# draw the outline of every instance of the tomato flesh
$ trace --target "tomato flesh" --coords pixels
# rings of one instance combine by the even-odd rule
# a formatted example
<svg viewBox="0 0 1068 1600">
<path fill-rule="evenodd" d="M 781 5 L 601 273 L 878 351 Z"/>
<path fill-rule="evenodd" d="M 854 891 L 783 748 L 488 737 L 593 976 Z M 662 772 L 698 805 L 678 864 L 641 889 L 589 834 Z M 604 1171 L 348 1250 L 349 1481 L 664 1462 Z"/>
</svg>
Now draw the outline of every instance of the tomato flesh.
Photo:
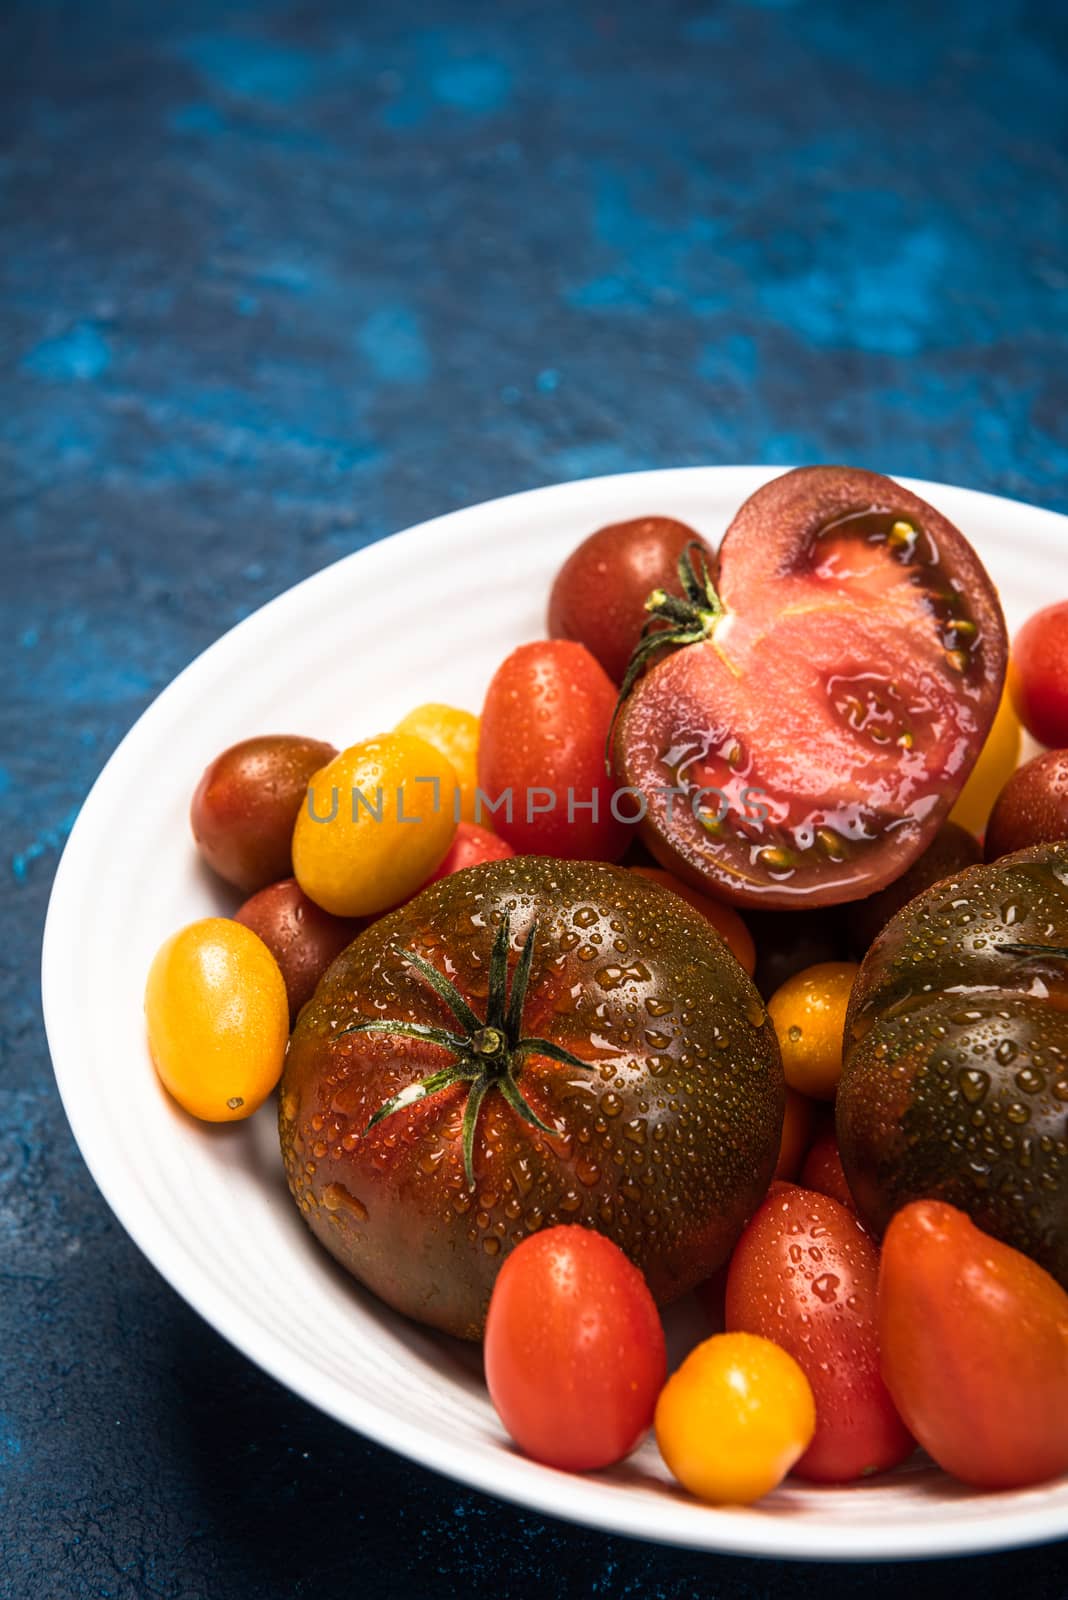
<svg viewBox="0 0 1068 1600">
<path fill-rule="evenodd" d="M 788 474 L 755 494 L 730 526 L 720 553 L 719 596 L 724 610 L 703 642 L 682 647 L 646 674 L 624 707 L 616 734 L 616 761 L 626 781 L 648 797 L 645 839 L 662 864 L 740 904 L 789 906 L 837 903 L 872 893 L 901 874 L 929 842 L 977 759 L 998 703 L 1006 662 L 1005 632 L 997 597 L 981 564 L 957 530 L 925 503 L 885 478 L 844 469 L 816 468 Z"/>
</svg>

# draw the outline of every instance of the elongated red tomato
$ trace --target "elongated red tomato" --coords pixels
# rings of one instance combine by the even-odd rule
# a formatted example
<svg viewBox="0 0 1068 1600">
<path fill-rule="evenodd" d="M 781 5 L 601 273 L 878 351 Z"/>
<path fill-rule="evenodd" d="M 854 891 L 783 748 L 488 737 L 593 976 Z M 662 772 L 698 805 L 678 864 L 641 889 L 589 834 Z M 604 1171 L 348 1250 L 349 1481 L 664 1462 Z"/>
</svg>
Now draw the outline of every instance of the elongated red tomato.
<svg viewBox="0 0 1068 1600">
<path fill-rule="evenodd" d="M 558 640 L 529 643 L 516 649 L 498 669 L 489 687 L 482 715 L 479 754 L 479 787 L 493 809 L 493 828 L 519 853 L 615 861 L 623 854 L 632 830 L 612 814 L 613 785 L 605 772 L 604 749 L 618 691 L 583 644 Z M 618 807 L 622 816 L 633 814 L 635 802 Z"/>
<path fill-rule="evenodd" d="M 939 1465 L 963 1481 L 987 1489 L 1004 1489 L 1042 1482 L 1068 1471 L 1068 1295 L 1047 1272 L 1021 1253 L 980 1231 L 964 1212 L 939 1201 L 915 1201 L 895 1214 L 885 1234 L 879 1284 L 879 1330 L 883 1374 L 892 1395 L 918 1440 Z"/>
<path fill-rule="evenodd" d="M 980 561 L 957 529 L 929 505 L 888 478 L 839 466 L 793 471 L 764 486 L 742 506 L 723 539 L 715 588 L 695 567 L 685 591 L 653 613 L 673 623 L 676 648 L 635 683 L 616 726 L 613 752 L 622 781 L 649 796 L 643 838 L 664 867 L 741 905 L 791 907 L 847 902 L 877 891 L 908 870 L 944 820 L 982 748 L 1003 688 L 1008 643 L 997 595 Z M 642 648 L 659 653 L 670 629 Z"/>
<path fill-rule="evenodd" d="M 664 1334 L 655 1303 L 641 1273 L 612 1241 L 589 1229 L 564 1224 L 526 1238 L 504 1263 L 493 1290 L 485 1331 L 484 1359 L 490 1396 L 506 1428 L 525 1453 L 546 1464 L 579 1472 L 608 1466 L 629 1454 L 652 1423 L 657 1398 L 667 1376 Z"/>
<path fill-rule="evenodd" d="M 816 1402 L 817 1427 L 811 1444 L 793 1471 L 813 1481 L 844 1482 L 891 1467 L 908 1457 L 914 1446 L 880 1374 L 877 1329 L 878 1254 L 872 1241 L 845 1207 L 829 1197 L 778 1183 L 740 1238 L 730 1264 L 726 1300 L 726 1327 L 773 1339 L 794 1357 L 810 1381 Z"/>
</svg>

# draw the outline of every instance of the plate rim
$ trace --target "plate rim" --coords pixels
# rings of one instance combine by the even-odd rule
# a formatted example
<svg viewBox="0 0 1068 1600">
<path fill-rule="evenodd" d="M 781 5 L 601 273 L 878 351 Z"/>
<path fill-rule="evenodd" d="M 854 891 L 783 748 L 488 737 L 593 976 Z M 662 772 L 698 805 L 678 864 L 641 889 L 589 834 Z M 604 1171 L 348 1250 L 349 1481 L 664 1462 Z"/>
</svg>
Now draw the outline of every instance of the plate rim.
<svg viewBox="0 0 1068 1600">
<path fill-rule="evenodd" d="M 621 1527 L 613 1498 L 573 1507 L 561 1488 L 573 1478 L 512 1453 L 450 1455 L 449 1444 L 381 1408 L 363 1403 L 357 1420 L 351 1393 L 325 1372 L 287 1370 L 288 1347 L 235 1299 L 220 1302 L 216 1285 L 198 1275 L 188 1248 L 170 1231 L 158 1228 L 124 1197 L 121 1170 L 110 1170 L 71 1064 L 70 1018 L 65 1014 L 61 975 L 72 945 L 71 916 L 63 914 L 85 872 L 82 860 L 97 812 L 155 724 L 206 670 L 245 647 L 246 640 L 271 622 L 275 609 L 327 589 L 341 567 L 395 559 L 398 544 L 437 544 L 461 523 L 485 518 L 497 508 L 591 497 L 628 485 L 638 494 L 647 486 L 714 481 L 725 492 L 736 479 L 739 502 L 761 484 L 790 470 L 788 466 L 727 465 L 645 469 L 549 484 L 457 508 L 357 547 L 273 596 L 214 640 L 173 676 L 136 719 L 109 756 L 82 803 L 62 853 L 50 891 L 42 941 L 41 966 L 42 1011 L 53 1071 L 63 1108 L 82 1159 L 117 1221 L 168 1284 L 220 1335 L 285 1388 L 342 1424 L 444 1477 L 531 1511 L 615 1535 L 709 1553 L 830 1561 L 911 1560 L 970 1555 L 1054 1541 L 1068 1536 L 1068 1522 L 1051 1528 L 1043 1505 L 1013 1507 L 1004 1518 L 978 1518 L 964 1529 L 959 1522 L 916 1522 L 903 1550 L 897 1527 L 884 1543 L 869 1525 L 834 1524 L 766 1511 L 692 1506 L 710 1532 L 706 1539 L 656 1527 L 653 1508 L 638 1500 L 630 1527 Z M 941 492 L 1005 506 L 1046 522 L 1068 540 L 1068 516 L 1024 501 L 962 486 L 903 476 L 895 480 L 934 503 Z M 495 1473 L 502 1460 L 511 1463 L 510 1473 Z"/>
</svg>

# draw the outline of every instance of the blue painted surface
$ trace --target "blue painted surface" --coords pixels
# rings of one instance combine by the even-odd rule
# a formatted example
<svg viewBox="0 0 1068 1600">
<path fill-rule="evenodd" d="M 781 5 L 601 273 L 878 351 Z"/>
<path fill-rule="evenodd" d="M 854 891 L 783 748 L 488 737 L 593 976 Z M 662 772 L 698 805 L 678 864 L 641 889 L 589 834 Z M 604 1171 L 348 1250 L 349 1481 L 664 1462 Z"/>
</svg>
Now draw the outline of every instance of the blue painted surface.
<svg viewBox="0 0 1068 1600">
<path fill-rule="evenodd" d="M 240 615 L 337 555 L 447 508 L 570 475 L 681 463 L 834 459 L 962 482 L 1068 509 L 1067 14 L 1038 0 L 677 4 L 402 1 L 384 7 L 315 0 L 186 0 L 181 4 L 26 2 L 3 10 L 0 301 L 1 762 L 0 1139 L 0 1594 L 29 1600 L 418 1594 L 450 1587 L 489 1596 L 895 1595 L 912 1583 L 1063 1596 L 1066 1545 L 923 1576 L 883 1566 L 837 1571 L 699 1558 L 555 1526 L 451 1486 L 341 1430 L 274 1386 L 206 1330 L 138 1255 L 106 1211 L 74 1150 L 51 1084 L 36 995 L 39 930 L 59 848 L 92 778 L 130 723 L 178 669 Z"/>
</svg>

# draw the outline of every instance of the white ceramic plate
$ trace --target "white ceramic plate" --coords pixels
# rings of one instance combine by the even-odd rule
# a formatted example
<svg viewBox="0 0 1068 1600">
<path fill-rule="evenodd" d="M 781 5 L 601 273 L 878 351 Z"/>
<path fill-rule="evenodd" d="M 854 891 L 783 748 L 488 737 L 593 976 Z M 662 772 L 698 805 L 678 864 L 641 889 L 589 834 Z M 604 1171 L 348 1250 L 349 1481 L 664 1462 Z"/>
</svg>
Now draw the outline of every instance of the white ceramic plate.
<svg viewBox="0 0 1068 1600">
<path fill-rule="evenodd" d="M 876 1559 L 977 1551 L 1068 1536 L 1068 1483 L 1000 1496 L 976 1494 L 923 1465 L 841 1491 L 788 1484 L 752 1510 L 713 1510 L 673 1488 L 651 1441 L 619 1469 L 582 1478 L 537 1466 L 511 1450 L 487 1400 L 477 1350 L 434 1337 L 388 1311 L 345 1277 L 313 1240 L 287 1195 L 277 1148 L 273 1103 L 245 1124 L 215 1129 L 187 1118 L 163 1093 L 150 1064 L 143 1033 L 142 990 L 150 959 L 165 936 L 192 918 L 231 908 L 194 856 L 187 823 L 189 797 L 202 768 L 222 747 L 256 732 L 298 731 L 343 745 L 390 727 L 414 704 L 433 698 L 478 709 L 491 672 L 516 643 L 542 635 L 550 579 L 564 556 L 593 528 L 650 511 L 679 517 L 717 541 L 740 502 L 778 469 L 681 469 L 604 478 L 547 488 L 453 513 L 357 552 L 267 604 L 206 651 L 148 709 L 107 764 L 77 820 L 56 876 L 43 945 L 44 1011 L 57 1080 L 76 1139 L 100 1189 L 131 1236 L 176 1290 L 223 1335 L 286 1386 L 334 1417 L 417 1461 L 497 1496 L 594 1527 L 684 1546 L 770 1556 Z M 1063 591 L 1068 518 L 962 489 L 911 484 L 958 524 L 979 550 L 1000 587 L 1011 627 Z M 403 595 L 407 627 L 395 630 L 387 602 Z M 688 1312 L 672 1315 L 677 1338 Z"/>
</svg>

